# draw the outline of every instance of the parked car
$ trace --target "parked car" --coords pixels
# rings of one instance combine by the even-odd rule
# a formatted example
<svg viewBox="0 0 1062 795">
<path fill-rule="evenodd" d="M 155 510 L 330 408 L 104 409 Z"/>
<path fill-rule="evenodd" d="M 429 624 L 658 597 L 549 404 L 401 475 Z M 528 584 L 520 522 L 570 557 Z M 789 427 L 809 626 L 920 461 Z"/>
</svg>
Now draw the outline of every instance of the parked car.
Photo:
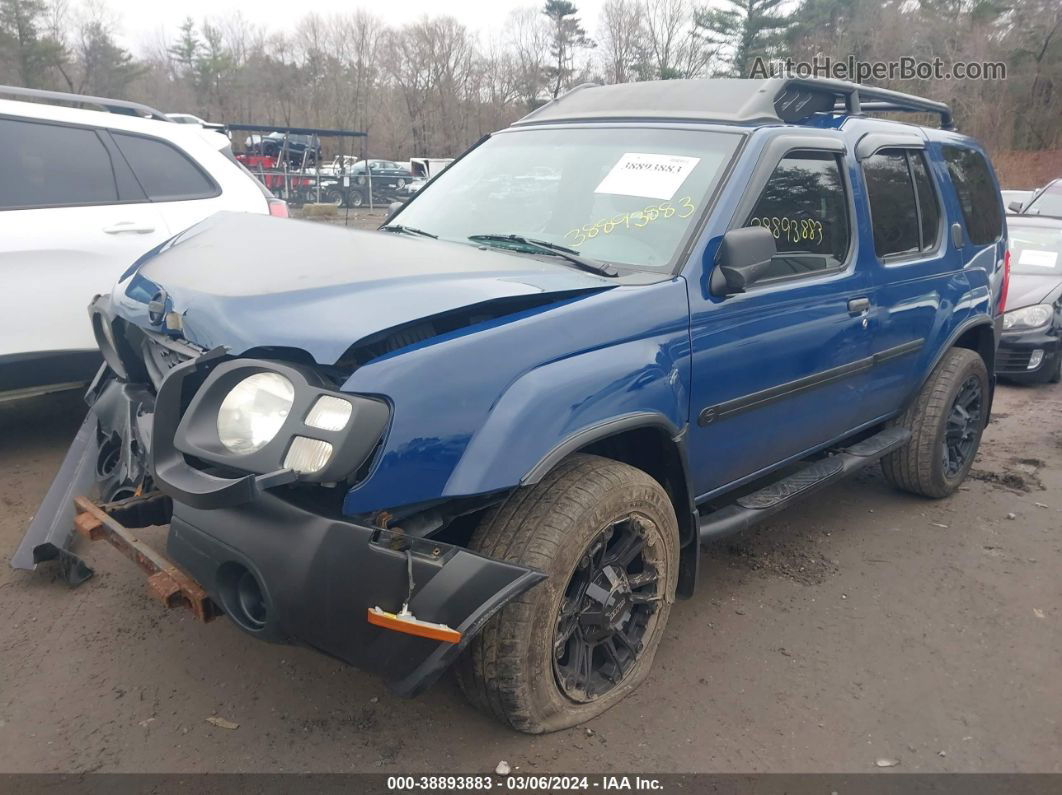
<svg viewBox="0 0 1062 795">
<path fill-rule="evenodd" d="M 0 395 L 10 398 L 85 384 L 100 365 L 99 351 L 83 309 L 94 295 L 104 292 L 139 257 L 177 233 L 220 210 L 265 214 L 286 212 L 286 208 L 270 203 L 268 192 L 233 159 L 226 138 L 191 125 L 175 124 L 158 112 L 134 103 L 0 86 L 0 94 L 39 101 L 0 100 L 0 140 L 5 155 L 0 182 L 0 271 L 4 288 L 0 296 Z M 65 107 L 54 103 L 106 103 L 114 112 Z"/>
<path fill-rule="evenodd" d="M 1007 217 L 1011 279 L 1007 297 L 996 370 L 999 375 L 1013 381 L 1057 383 L 1062 380 L 1062 348 L 1059 341 L 1062 336 L 1062 219 L 1043 216 L 1020 215 Z"/>
<path fill-rule="evenodd" d="M 15 558 L 16 567 L 57 556 L 78 579 L 88 574 L 67 545 L 70 521 L 56 497 L 99 484 L 97 501 L 79 500 L 81 531 L 138 550 L 134 523 L 170 524 L 165 567 L 151 579 L 161 599 L 188 602 L 202 619 L 221 611 L 252 637 L 306 645 L 386 677 L 399 694 L 417 694 L 453 664 L 471 702 L 525 733 L 557 730 L 597 716 L 633 691 L 648 675 L 675 598 L 693 594 L 701 544 L 744 529 L 846 475 L 881 461 L 886 481 L 911 493 L 942 499 L 960 486 L 974 459 L 992 403 L 997 332 L 1006 287 L 1004 212 L 996 178 L 981 145 L 951 130 L 947 105 L 836 80 L 652 81 L 574 90 L 478 144 L 420 191 L 376 233 L 228 214 L 203 222 L 140 263 L 90 309 L 109 368 L 90 389 L 91 413 Z M 848 112 L 858 109 L 936 114 L 943 129 L 928 129 Z"/>
<path fill-rule="evenodd" d="M 1035 194 L 1036 190 L 1002 190 L 1001 192 L 1004 204 L 1008 213 L 1020 213 L 1028 202 Z"/>
<path fill-rule="evenodd" d="M 319 162 L 321 155 L 321 147 L 319 138 L 315 135 L 289 134 L 281 132 L 273 132 L 263 136 L 250 136 L 249 153 L 267 156 L 277 159 L 282 159 L 286 152 L 286 159 L 289 164 L 298 167 L 303 165 L 312 166 Z"/>
<path fill-rule="evenodd" d="M 1041 215 L 1055 217 L 1062 217 L 1062 179 L 1055 179 L 1037 191 L 1024 207 L 1021 213 L 1033 215 Z"/>
</svg>

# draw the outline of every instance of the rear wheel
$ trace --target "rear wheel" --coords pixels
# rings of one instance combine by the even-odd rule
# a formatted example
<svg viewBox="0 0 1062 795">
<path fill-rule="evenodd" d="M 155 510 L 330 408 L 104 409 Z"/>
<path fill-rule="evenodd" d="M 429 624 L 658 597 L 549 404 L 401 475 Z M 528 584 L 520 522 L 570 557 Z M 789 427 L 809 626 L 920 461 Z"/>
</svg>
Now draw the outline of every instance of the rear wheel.
<svg viewBox="0 0 1062 795">
<path fill-rule="evenodd" d="M 348 195 L 348 202 L 349 206 L 357 208 L 363 206 L 365 202 L 365 198 L 363 194 L 360 190 L 354 189 Z"/>
<path fill-rule="evenodd" d="M 948 351 L 929 377 L 918 396 L 896 423 L 912 432 L 910 444 L 882 458 L 883 473 L 891 484 L 903 490 L 929 497 L 940 498 L 950 495 L 964 480 L 976 456 L 985 423 L 989 393 L 989 377 L 984 362 L 976 352 L 967 349 L 955 348 Z"/>
<path fill-rule="evenodd" d="M 515 492 L 502 506 L 486 518 L 473 536 L 471 547 L 491 557 L 537 568 L 548 575 L 548 580 L 505 606 L 472 641 L 457 668 L 462 689 L 474 704 L 517 730 L 536 734 L 570 727 L 604 712 L 638 687 L 648 674 L 673 602 L 677 577 L 678 529 L 673 507 L 665 490 L 646 473 L 619 462 L 594 456 L 576 455 L 561 464 L 537 485 Z"/>
</svg>

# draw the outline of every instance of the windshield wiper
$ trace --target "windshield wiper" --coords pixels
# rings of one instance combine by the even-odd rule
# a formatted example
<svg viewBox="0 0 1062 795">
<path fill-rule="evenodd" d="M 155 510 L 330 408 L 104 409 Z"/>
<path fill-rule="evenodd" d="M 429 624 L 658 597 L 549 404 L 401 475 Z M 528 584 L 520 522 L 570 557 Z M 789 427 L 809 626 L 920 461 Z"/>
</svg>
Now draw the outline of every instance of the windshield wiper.
<svg viewBox="0 0 1062 795">
<path fill-rule="evenodd" d="M 618 271 L 610 265 L 589 260 L 580 256 L 578 251 L 559 244 L 525 237 L 520 235 L 510 234 L 480 234 L 468 236 L 469 240 L 479 243 L 512 243 L 526 247 L 536 252 L 559 257 L 564 259 L 583 270 L 604 276 L 614 277 L 618 276 Z"/>
<path fill-rule="evenodd" d="M 404 233 L 426 237 L 434 239 L 438 239 L 438 235 L 419 229 L 407 226 L 395 224 L 380 226 L 380 231 L 394 232 L 399 233 Z"/>
</svg>

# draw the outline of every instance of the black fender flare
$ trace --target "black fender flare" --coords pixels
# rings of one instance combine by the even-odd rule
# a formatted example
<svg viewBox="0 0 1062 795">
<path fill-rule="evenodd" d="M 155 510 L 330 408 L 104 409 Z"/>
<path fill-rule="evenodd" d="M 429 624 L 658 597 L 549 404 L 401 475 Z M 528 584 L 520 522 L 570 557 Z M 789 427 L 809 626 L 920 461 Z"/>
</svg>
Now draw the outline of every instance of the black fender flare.
<svg viewBox="0 0 1062 795">
<path fill-rule="evenodd" d="M 616 417 L 588 426 L 566 437 L 552 448 L 521 478 L 520 487 L 536 484 L 554 467 L 569 455 L 594 443 L 632 430 L 651 429 L 663 431 L 676 446 L 687 505 L 681 506 L 676 502 L 676 513 L 680 529 L 680 547 L 678 579 L 678 595 L 686 599 L 693 594 L 698 574 L 700 549 L 697 530 L 697 510 L 693 498 L 694 493 L 690 479 L 686 440 L 688 426 L 679 427 L 662 414 L 649 411 L 639 411 Z"/>
</svg>

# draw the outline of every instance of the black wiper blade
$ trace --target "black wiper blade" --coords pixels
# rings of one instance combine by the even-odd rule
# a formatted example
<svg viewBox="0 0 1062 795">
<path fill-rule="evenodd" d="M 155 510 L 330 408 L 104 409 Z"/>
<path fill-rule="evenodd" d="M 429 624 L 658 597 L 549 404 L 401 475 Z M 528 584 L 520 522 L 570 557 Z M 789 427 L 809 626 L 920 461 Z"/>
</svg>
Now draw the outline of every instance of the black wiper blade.
<svg viewBox="0 0 1062 795">
<path fill-rule="evenodd" d="M 510 234 L 481 234 L 471 235 L 467 238 L 474 242 L 489 243 L 513 243 L 525 246 L 538 252 L 555 256 L 562 258 L 583 270 L 604 276 L 614 277 L 618 276 L 618 271 L 610 265 L 596 262 L 582 258 L 577 250 L 555 243 L 525 237 L 520 235 Z"/>
<path fill-rule="evenodd" d="M 438 239 L 438 235 L 419 229 L 407 226 L 395 224 L 380 226 L 380 231 L 403 233 L 427 237 L 433 239 Z"/>
</svg>

